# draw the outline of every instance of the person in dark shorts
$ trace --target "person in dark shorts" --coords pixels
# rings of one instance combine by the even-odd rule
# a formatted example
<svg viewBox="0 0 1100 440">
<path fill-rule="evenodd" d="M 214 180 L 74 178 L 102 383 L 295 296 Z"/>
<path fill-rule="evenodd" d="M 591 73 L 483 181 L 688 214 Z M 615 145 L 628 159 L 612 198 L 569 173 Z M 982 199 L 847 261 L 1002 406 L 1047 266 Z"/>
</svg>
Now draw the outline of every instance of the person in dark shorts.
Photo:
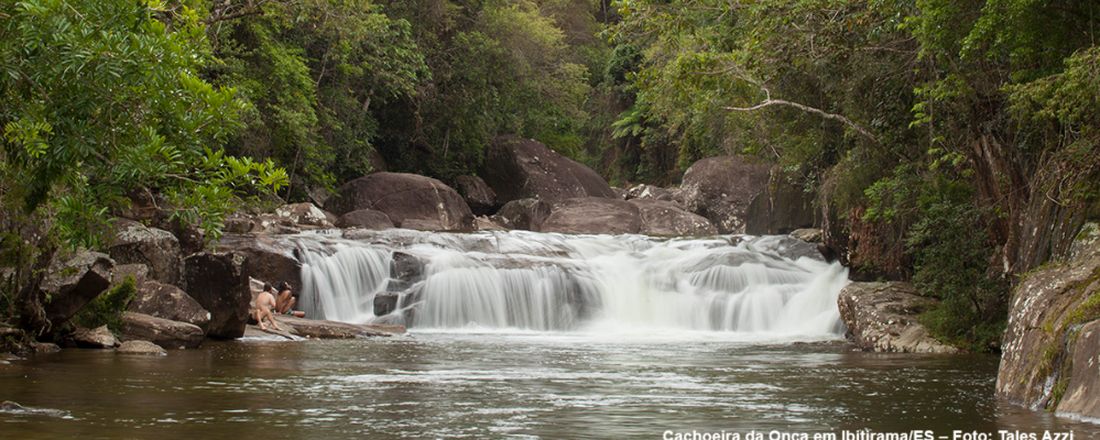
<svg viewBox="0 0 1100 440">
<path fill-rule="evenodd" d="M 306 315 L 301 311 L 293 310 L 293 308 L 297 303 L 298 294 L 293 291 L 289 283 L 283 280 L 278 287 L 278 294 L 276 297 L 276 304 L 275 309 L 276 313 L 298 317 L 303 317 Z"/>
</svg>

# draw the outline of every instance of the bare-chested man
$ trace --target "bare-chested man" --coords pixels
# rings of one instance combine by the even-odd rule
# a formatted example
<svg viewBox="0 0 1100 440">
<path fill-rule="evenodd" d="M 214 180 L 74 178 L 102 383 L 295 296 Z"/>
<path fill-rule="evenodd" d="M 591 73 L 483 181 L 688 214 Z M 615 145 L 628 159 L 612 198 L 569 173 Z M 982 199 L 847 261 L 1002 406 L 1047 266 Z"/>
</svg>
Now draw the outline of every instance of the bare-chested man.
<svg viewBox="0 0 1100 440">
<path fill-rule="evenodd" d="M 253 316 L 262 330 L 268 330 L 263 320 L 267 320 L 275 330 L 282 330 L 276 322 L 272 311 L 275 307 L 276 303 L 275 297 L 272 293 L 273 288 L 265 283 L 264 290 L 257 295 L 253 311 Z"/>
</svg>

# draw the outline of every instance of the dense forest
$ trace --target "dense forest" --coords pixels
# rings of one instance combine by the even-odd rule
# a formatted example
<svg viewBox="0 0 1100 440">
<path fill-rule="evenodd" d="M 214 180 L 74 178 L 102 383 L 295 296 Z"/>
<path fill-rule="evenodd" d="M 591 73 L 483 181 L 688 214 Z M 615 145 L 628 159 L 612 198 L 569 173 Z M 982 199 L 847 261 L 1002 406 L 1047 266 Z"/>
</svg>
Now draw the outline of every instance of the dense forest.
<svg viewBox="0 0 1100 440">
<path fill-rule="evenodd" d="M 620 0 L 3 0 L 0 4 L 0 204 L 4 294 L 0 306 L 10 320 L 34 321 L 33 287 L 58 251 L 101 246 L 111 220 L 140 196 L 162 201 L 178 228 L 199 227 L 210 241 L 218 236 L 224 216 L 243 205 L 308 200 L 375 169 L 421 173 L 449 182 L 459 175 L 478 173 L 486 146 L 499 134 L 532 137 L 600 172 L 611 184 L 674 184 L 694 160 L 717 155 L 742 155 L 782 166 L 787 177 L 816 198 L 829 240 L 844 251 L 838 256 L 868 278 L 912 280 L 922 293 L 944 301 L 924 319 L 938 337 L 979 350 L 996 350 L 1011 286 L 1018 276 L 1063 253 L 1082 221 L 1098 218 L 1100 147 L 1100 3 L 1087 0 Z"/>
</svg>

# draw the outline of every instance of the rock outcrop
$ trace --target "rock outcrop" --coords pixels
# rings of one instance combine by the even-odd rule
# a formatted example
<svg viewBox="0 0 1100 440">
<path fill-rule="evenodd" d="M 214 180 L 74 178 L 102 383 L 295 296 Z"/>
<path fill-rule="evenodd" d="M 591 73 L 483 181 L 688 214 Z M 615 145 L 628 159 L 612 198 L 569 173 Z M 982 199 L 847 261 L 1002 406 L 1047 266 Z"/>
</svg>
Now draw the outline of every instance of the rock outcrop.
<svg viewBox="0 0 1100 440">
<path fill-rule="evenodd" d="M 552 208 L 550 204 L 542 200 L 530 198 L 526 198 L 511 201 L 505 204 L 492 218 L 495 222 L 508 229 L 516 229 L 532 231 L 539 231 L 543 223 L 550 215 Z"/>
<path fill-rule="evenodd" d="M 1050 263 L 1026 276 L 1013 292 L 1008 324 L 1002 344 L 1002 355 L 996 389 L 999 396 L 1035 409 L 1047 409 L 1076 417 L 1100 418 L 1100 242 L 1080 246 L 1076 242 L 1073 257 L 1067 261 Z M 1089 234 L 1084 234 L 1079 243 L 1087 243 Z"/>
<path fill-rule="evenodd" d="M 140 313 L 130 312 L 124 312 L 122 317 L 121 336 L 122 340 L 127 341 L 140 340 L 149 341 L 163 347 L 174 349 L 190 348 L 198 348 L 204 340 L 204 334 L 202 329 L 195 325 L 156 317 Z"/>
<path fill-rule="evenodd" d="M 681 186 L 681 197 L 684 203 L 685 208 L 710 220 L 720 233 L 730 233 L 737 234 L 746 232 L 747 216 L 754 200 L 760 195 L 765 193 L 769 179 L 769 167 L 763 164 L 753 163 L 744 158 L 732 156 L 705 158 L 696 162 L 685 173 Z"/>
<path fill-rule="evenodd" d="M 619 199 L 587 197 L 583 198 L 568 199 L 555 204 L 550 214 L 542 224 L 540 228 L 541 232 L 553 232 L 571 234 L 635 234 L 640 232 L 642 225 L 641 215 L 638 208 L 633 204 Z"/>
<path fill-rule="evenodd" d="M 394 224 L 386 213 L 371 209 L 361 209 L 352 211 L 340 216 L 336 224 L 341 228 L 357 228 L 379 230 L 393 228 Z"/>
<path fill-rule="evenodd" d="M 210 322 L 211 314 L 205 309 L 192 297 L 178 287 L 154 281 L 147 281 L 138 285 L 135 297 L 128 306 L 129 311 L 164 319 L 186 323 L 205 329 Z"/>
<path fill-rule="evenodd" d="M 144 264 L 149 270 L 149 276 L 158 281 L 169 284 L 177 284 L 180 280 L 180 270 L 182 258 L 179 240 L 170 232 L 160 229 L 147 227 L 135 221 L 119 220 L 108 252 L 112 259 L 118 264 Z"/>
<path fill-rule="evenodd" d="M 535 140 L 525 139 L 515 136 L 501 136 L 494 140 L 486 152 L 486 158 L 481 174 L 485 181 L 495 192 L 499 203 L 505 203 L 515 200 L 527 198 L 534 198 L 550 202 L 555 202 L 573 198 L 595 197 L 610 198 L 617 197 L 605 180 L 592 170 L 585 166 L 561 155 Z"/>
<path fill-rule="evenodd" d="M 70 257 L 54 261 L 49 268 L 49 272 L 40 285 L 40 290 L 51 300 L 44 306 L 47 319 L 56 326 L 67 321 L 83 307 L 102 293 L 110 286 L 114 261 L 105 254 L 87 251 L 79 251 Z"/>
<path fill-rule="evenodd" d="M 717 233 L 716 228 L 704 217 L 686 211 L 674 203 L 653 198 L 635 198 L 627 202 L 638 208 L 642 222 L 640 233 L 652 236 L 698 236 L 713 235 Z"/>
<path fill-rule="evenodd" d="M 359 325 L 332 321 L 304 319 L 283 315 L 275 317 L 278 324 L 291 334 L 296 336 L 319 339 L 346 339 L 362 337 L 382 337 L 391 336 L 396 333 L 403 333 L 404 329 L 390 326 L 382 327 L 367 325 Z"/>
<path fill-rule="evenodd" d="M 956 353 L 957 349 L 939 342 L 930 336 L 926 328 L 917 321 L 917 315 L 933 305 L 935 300 L 919 296 L 911 285 L 899 282 L 879 283 L 869 283 L 857 282 L 847 286 L 839 294 L 838 305 L 842 319 L 848 328 L 848 336 L 859 348 L 866 351 L 912 353 Z"/>
<path fill-rule="evenodd" d="M 284 246 L 277 244 L 270 236 L 226 235 L 217 245 L 216 249 L 220 252 L 229 252 L 244 257 L 242 265 L 242 272 L 248 276 L 275 284 L 282 281 L 287 281 L 296 291 L 301 289 L 301 264 L 291 250 Z"/>
<path fill-rule="evenodd" d="M 496 194 L 481 177 L 465 175 L 455 178 L 456 189 L 463 197 L 474 214 L 479 216 L 492 214 L 498 207 Z"/>
<path fill-rule="evenodd" d="M 248 318 L 251 299 L 247 275 L 242 271 L 245 259 L 241 254 L 202 252 L 187 257 L 184 262 L 184 280 L 186 292 L 212 315 L 207 327 L 208 336 L 228 339 L 242 337 Z"/>
<path fill-rule="evenodd" d="M 789 233 L 797 229 L 811 228 L 818 224 L 816 220 L 817 214 L 814 208 L 814 192 L 808 192 L 802 187 L 793 183 L 786 173 L 779 167 L 773 167 L 769 173 L 769 181 L 764 191 L 753 200 L 748 209 L 745 220 L 745 232 L 754 235 L 764 235 Z"/>
<path fill-rule="evenodd" d="M 385 213 L 396 226 L 411 229 L 467 232 L 474 230 L 474 216 L 461 196 L 453 189 L 436 179 L 413 174 L 382 172 L 371 174 L 348 182 L 339 189 L 337 195 L 327 202 L 326 208 L 340 216 L 360 209 L 372 209 Z"/>
</svg>

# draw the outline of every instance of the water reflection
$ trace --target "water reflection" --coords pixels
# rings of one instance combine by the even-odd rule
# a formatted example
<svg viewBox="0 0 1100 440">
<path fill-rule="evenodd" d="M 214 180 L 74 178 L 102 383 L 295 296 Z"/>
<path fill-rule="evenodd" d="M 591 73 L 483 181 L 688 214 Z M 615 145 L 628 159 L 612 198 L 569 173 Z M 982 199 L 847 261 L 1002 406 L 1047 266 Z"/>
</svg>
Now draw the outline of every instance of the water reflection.
<svg viewBox="0 0 1100 440">
<path fill-rule="evenodd" d="M 1006 405 L 991 398 L 997 358 L 986 356 L 883 355 L 851 352 L 845 344 L 752 344 L 715 338 L 688 338 L 677 341 L 612 339 L 574 333 L 430 334 L 387 340 L 213 343 L 201 350 L 175 351 L 165 358 L 121 356 L 103 352 L 70 350 L 50 357 L 0 367 L 0 400 L 13 400 L 29 406 L 67 410 L 75 419 L 0 414 L 0 438 L 174 438 L 262 436 L 268 438 L 365 438 L 430 437 L 659 438 L 664 430 L 783 430 L 808 432 L 868 428 L 876 431 L 978 429 L 1077 430 L 1077 439 L 1099 434 L 1100 429 Z"/>
</svg>

